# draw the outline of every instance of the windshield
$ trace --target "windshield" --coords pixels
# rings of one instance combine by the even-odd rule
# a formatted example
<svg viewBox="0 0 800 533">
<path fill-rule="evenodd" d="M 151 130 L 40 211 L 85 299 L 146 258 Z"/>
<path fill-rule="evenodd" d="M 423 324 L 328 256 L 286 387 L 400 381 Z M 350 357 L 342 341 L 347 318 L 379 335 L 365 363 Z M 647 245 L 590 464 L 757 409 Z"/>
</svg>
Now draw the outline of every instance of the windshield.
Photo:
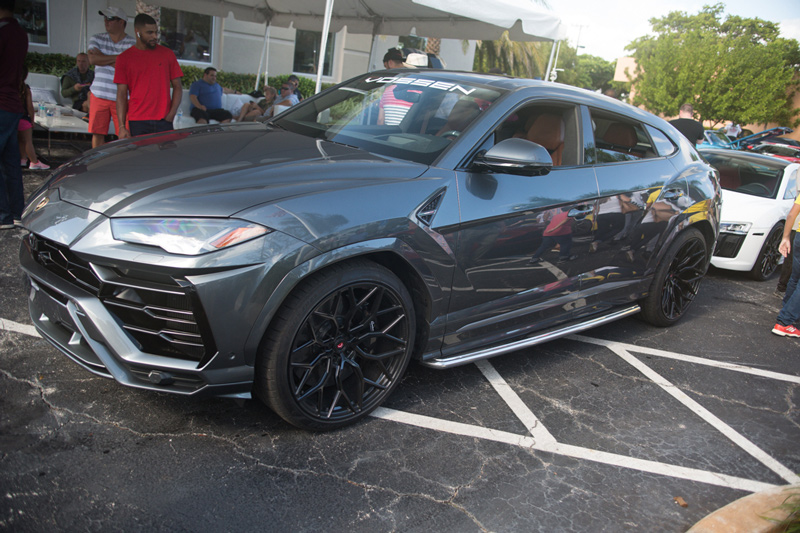
<svg viewBox="0 0 800 533">
<path fill-rule="evenodd" d="M 726 135 L 719 131 L 711 130 L 706 130 L 706 137 L 710 144 L 722 146 L 726 146 L 730 144 L 730 139 Z"/>
<path fill-rule="evenodd" d="M 430 164 L 495 101 L 502 95 L 505 91 L 472 83 L 466 84 L 448 78 L 446 73 L 410 72 L 390 75 L 369 74 L 324 92 L 317 98 L 303 102 L 280 115 L 272 124 L 299 134 L 360 148 L 377 154 L 426 164 Z"/>
<path fill-rule="evenodd" d="M 781 184 L 781 177 L 786 166 L 785 162 L 757 161 L 749 159 L 725 156 L 716 154 L 704 153 L 706 160 L 720 172 L 720 185 L 724 189 L 750 195 L 768 198 L 776 198 Z M 767 158 L 763 156 L 755 156 L 762 160 Z"/>
</svg>

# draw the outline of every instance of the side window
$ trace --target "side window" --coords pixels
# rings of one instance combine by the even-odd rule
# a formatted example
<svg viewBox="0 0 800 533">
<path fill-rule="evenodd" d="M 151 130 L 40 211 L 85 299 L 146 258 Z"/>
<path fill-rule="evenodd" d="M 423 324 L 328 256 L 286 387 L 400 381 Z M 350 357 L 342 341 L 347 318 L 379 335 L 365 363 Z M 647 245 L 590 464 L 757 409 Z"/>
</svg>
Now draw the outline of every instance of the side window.
<svg viewBox="0 0 800 533">
<path fill-rule="evenodd" d="M 667 156 L 676 152 L 677 148 L 669 138 L 661 131 L 648 125 L 645 125 L 646 129 L 649 134 L 656 152 L 660 156 Z"/>
<path fill-rule="evenodd" d="M 797 180 L 800 173 L 799 169 L 795 169 L 789 176 L 787 185 L 784 196 L 784 199 L 796 199 L 798 192 L 798 185 Z"/>
<path fill-rule="evenodd" d="M 623 117 L 596 110 L 591 110 L 592 121 L 594 129 L 594 136 L 597 153 L 597 164 L 615 163 L 629 161 L 634 161 L 656 157 L 660 155 L 643 124 Z"/>
<path fill-rule="evenodd" d="M 515 110 L 491 133 L 489 137 L 482 145 L 482 149 L 486 149 L 508 138 L 523 138 L 536 143 L 548 150 L 553 161 L 553 167 L 582 165 L 582 146 L 579 141 L 577 111 L 574 106 L 559 104 L 548 104 L 540 103 L 523 105 Z"/>
</svg>

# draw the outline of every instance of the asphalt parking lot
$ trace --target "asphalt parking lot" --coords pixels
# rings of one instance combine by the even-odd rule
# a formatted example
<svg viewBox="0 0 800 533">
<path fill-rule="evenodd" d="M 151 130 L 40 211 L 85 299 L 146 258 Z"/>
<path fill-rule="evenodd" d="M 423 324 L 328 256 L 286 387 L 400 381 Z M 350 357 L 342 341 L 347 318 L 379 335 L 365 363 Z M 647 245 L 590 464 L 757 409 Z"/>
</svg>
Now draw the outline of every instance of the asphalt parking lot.
<svg viewBox="0 0 800 533">
<path fill-rule="evenodd" d="M 659 329 L 630 318 L 574 336 L 477 364 L 444 371 L 412 365 L 398 390 L 375 415 L 354 426 L 331 433 L 313 434 L 293 429 L 257 401 L 185 398 L 134 390 L 87 373 L 36 335 L 31 326 L 16 255 L 24 230 L 0 231 L 0 529 L 10 531 L 151 531 L 419 531 L 683 531 L 709 513 L 747 494 L 800 480 L 800 341 L 770 334 L 781 301 L 772 295 L 775 279 L 760 284 L 735 273 L 711 270 L 688 317 L 671 329 Z M 26 191 L 35 190 L 47 173 L 25 171 Z M 69 156 L 71 148 L 56 147 L 49 162 L 58 162 Z"/>
</svg>

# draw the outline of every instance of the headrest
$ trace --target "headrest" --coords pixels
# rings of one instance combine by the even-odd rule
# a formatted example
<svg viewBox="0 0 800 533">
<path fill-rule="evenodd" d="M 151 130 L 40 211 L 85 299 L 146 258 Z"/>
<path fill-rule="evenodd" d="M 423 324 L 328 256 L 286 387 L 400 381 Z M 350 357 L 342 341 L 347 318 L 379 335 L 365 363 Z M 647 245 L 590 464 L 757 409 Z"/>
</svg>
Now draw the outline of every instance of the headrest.
<svg viewBox="0 0 800 533">
<path fill-rule="evenodd" d="M 546 113 L 536 117 L 527 132 L 526 138 L 544 147 L 549 150 L 555 150 L 564 140 L 564 122 L 560 115 Z"/>
<path fill-rule="evenodd" d="M 634 128 L 628 124 L 618 122 L 610 124 L 603 138 L 605 142 L 615 145 L 631 148 L 636 146 L 638 141 Z"/>
</svg>

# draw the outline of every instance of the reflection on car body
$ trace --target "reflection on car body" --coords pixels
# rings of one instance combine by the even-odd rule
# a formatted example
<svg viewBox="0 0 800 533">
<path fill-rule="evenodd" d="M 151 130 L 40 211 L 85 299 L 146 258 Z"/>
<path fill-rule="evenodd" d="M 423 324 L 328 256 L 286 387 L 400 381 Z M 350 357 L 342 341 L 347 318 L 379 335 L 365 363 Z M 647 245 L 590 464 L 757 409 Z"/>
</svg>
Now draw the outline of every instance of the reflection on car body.
<svg viewBox="0 0 800 533">
<path fill-rule="evenodd" d="M 685 314 L 695 295 L 717 238 L 720 194 L 716 175 L 682 136 L 663 120 L 619 102 L 557 84 L 465 73 L 409 69 L 365 74 L 308 99 L 265 124 L 199 125 L 181 137 L 153 136 L 109 144 L 62 166 L 33 198 L 22 219 L 30 233 L 20 251 L 21 263 L 31 282 L 31 316 L 42 335 L 86 369 L 131 386 L 183 394 L 247 398 L 254 392 L 286 420 L 302 428 L 327 429 L 354 422 L 378 407 L 395 388 L 411 358 L 431 367 L 446 368 L 505 353 L 636 313 L 657 326 L 671 325 Z M 397 124 L 379 124 L 380 99 L 391 86 L 394 98 L 409 103 Z M 49 318 L 51 304 L 59 306 L 59 324 Z"/>
</svg>

